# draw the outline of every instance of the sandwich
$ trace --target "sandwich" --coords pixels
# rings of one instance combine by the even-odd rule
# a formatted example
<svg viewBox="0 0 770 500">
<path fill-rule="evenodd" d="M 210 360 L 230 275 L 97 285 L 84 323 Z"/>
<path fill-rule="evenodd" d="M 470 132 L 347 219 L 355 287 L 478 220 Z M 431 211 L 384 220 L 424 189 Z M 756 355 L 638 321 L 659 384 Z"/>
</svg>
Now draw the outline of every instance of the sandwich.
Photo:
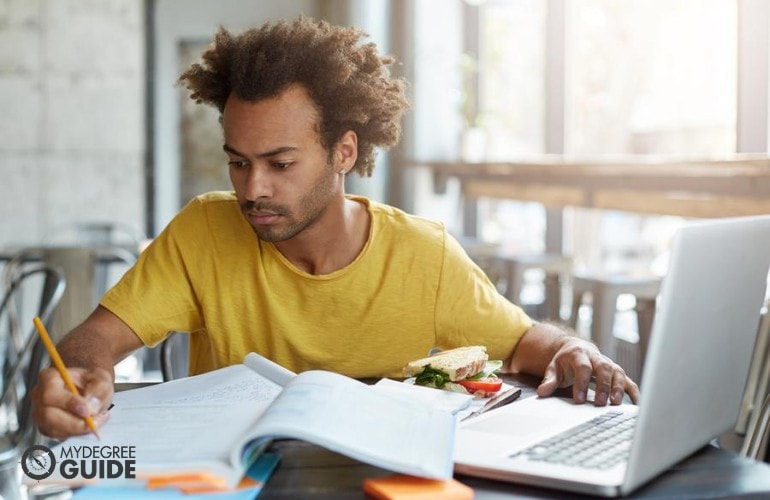
<svg viewBox="0 0 770 500">
<path fill-rule="evenodd" d="M 443 351 L 436 354 L 410 362 L 403 368 L 403 372 L 406 377 L 415 377 L 415 384 L 485 397 L 498 392 L 502 386 L 502 380 L 495 375 L 502 367 L 502 361 L 489 361 L 485 346 L 467 346 Z"/>
</svg>

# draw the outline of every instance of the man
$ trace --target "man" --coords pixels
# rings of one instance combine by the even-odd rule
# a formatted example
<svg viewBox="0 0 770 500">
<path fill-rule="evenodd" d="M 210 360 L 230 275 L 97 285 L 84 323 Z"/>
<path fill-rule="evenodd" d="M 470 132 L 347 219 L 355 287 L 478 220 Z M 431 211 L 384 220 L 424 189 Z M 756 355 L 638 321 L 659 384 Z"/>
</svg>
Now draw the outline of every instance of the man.
<svg viewBox="0 0 770 500">
<path fill-rule="evenodd" d="M 35 416 L 42 433 L 57 438 L 89 432 L 81 417 L 91 414 L 101 426 L 113 393 L 113 364 L 143 345 L 155 345 L 173 330 L 190 332 L 190 372 L 199 373 L 239 362 L 253 350 L 295 371 L 327 369 L 355 377 L 397 376 L 408 361 L 426 356 L 430 349 L 485 344 L 492 358 L 505 359 L 505 368 L 545 376 L 538 393 L 546 397 L 558 387 L 573 385 L 574 400 L 584 403 L 589 380 L 596 378 L 596 404 L 618 404 L 626 391 L 635 400 L 639 390 L 620 368 L 589 343 L 569 335 L 554 326 L 530 321 L 520 308 L 506 301 L 442 226 L 361 197 L 344 195 L 344 179 L 349 172 L 371 175 L 376 147 L 387 148 L 398 142 L 401 117 L 407 106 L 403 82 L 387 74 L 391 58 L 378 55 L 374 44 L 361 44 L 362 32 L 301 18 L 292 23 L 268 24 L 235 36 L 221 29 L 200 64 L 194 65 L 179 78 L 192 92 L 192 98 L 220 109 L 233 193 L 209 193 L 196 198 L 176 216 L 91 315 L 60 342 L 59 349 L 83 395 L 70 395 L 55 370 L 45 370 L 34 392 Z"/>
</svg>

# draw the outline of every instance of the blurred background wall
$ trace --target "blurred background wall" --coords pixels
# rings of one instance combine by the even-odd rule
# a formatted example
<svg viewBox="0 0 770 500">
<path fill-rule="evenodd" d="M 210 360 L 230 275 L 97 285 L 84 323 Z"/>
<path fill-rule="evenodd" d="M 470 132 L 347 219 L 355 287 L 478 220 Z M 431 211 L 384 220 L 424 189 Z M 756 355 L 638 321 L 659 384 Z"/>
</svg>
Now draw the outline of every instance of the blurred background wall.
<svg viewBox="0 0 770 500">
<path fill-rule="evenodd" d="M 369 26 L 368 33 L 386 50 L 388 38 L 388 1 L 357 2 L 342 0 L 215 0 L 0 0 L 0 246 L 22 246 L 45 242 L 56 228 L 83 221 L 109 221 L 129 226 L 140 232 L 153 237 L 192 195 L 211 189 L 229 189 L 229 182 L 222 158 L 216 111 L 191 104 L 187 94 L 174 85 L 180 72 L 201 54 L 220 25 L 238 31 L 278 18 L 294 18 L 300 13 L 337 22 Z M 385 176 L 376 177 L 359 190 L 376 198 L 385 198 Z"/>
<path fill-rule="evenodd" d="M 0 245 L 36 243 L 44 239 L 53 228 L 76 220 L 101 219 L 119 221 L 143 230 L 145 211 L 145 106 L 144 5 L 134 0 L 87 1 L 5 0 L 0 3 Z"/>
</svg>

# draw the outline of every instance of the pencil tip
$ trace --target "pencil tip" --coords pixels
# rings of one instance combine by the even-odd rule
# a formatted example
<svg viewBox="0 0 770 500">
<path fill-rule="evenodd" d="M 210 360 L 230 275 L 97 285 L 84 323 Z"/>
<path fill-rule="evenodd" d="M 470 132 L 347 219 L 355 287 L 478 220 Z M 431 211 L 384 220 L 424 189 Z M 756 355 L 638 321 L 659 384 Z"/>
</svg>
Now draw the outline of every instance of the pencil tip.
<svg viewBox="0 0 770 500">
<path fill-rule="evenodd" d="M 91 432 L 95 435 L 98 440 L 100 440 L 100 437 L 97 429 L 98 429 L 96 425 L 91 416 L 88 416 L 84 419 L 87 426 Z"/>
</svg>

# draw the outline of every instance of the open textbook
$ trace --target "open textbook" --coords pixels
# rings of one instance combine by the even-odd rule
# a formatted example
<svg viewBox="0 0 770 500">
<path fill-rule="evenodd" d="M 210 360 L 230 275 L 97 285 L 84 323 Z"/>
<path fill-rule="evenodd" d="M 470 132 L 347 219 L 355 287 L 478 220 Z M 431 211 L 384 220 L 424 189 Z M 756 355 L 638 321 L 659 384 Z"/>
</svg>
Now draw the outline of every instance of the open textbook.
<svg viewBox="0 0 770 500">
<path fill-rule="evenodd" d="M 134 446 L 136 479 L 205 477 L 228 488 L 238 483 L 246 470 L 274 438 L 292 438 L 307 441 L 367 463 L 397 472 L 437 479 L 451 478 L 455 419 L 451 413 L 427 402 L 398 396 L 341 375 L 324 371 L 308 371 L 297 375 L 252 352 L 243 363 L 200 375 L 115 394 L 109 420 L 100 430 L 100 441 L 93 435 L 70 438 L 53 449 L 56 459 L 76 456 L 77 451 L 95 447 Z M 57 472 L 50 480 L 79 478 L 62 478 Z"/>
</svg>

